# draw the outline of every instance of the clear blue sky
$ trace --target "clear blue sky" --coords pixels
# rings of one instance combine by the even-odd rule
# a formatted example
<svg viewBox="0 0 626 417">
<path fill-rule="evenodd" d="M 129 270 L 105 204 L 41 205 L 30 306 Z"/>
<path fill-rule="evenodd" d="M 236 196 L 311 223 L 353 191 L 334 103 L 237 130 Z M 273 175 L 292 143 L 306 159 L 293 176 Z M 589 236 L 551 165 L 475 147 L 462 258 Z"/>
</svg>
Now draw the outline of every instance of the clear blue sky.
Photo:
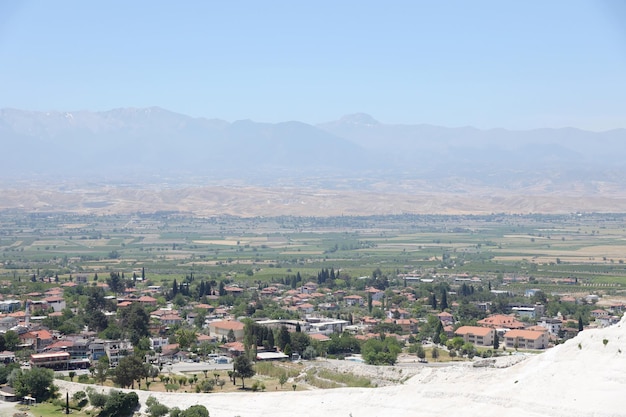
<svg viewBox="0 0 626 417">
<path fill-rule="evenodd" d="M 47 1 L 1 0 L 0 5 L 0 106 L 32 110 L 107 110 L 112 108 L 158 106 L 185 114 L 232 121 L 242 119 L 269 122 L 293 120 L 315 123 L 333 120 L 350 113 L 365 112 L 385 123 L 426 123 L 450 126 L 502 127 L 516 129 L 571 126 L 596 130 L 626 127 L 626 3 L 622 1 L 533 0 L 515 1 L 375 1 L 268 1 Z"/>
</svg>

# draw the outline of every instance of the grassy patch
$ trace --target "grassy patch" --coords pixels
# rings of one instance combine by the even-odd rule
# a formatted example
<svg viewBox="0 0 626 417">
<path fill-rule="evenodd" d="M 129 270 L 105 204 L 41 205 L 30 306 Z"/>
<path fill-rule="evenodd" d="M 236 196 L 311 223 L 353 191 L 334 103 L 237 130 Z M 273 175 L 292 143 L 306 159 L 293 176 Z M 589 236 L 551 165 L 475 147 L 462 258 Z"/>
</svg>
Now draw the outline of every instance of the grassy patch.
<svg viewBox="0 0 626 417">
<path fill-rule="evenodd" d="M 325 369 L 320 369 L 317 373 L 319 377 L 337 382 L 345 386 L 350 387 L 363 387 L 367 388 L 372 386 L 370 379 L 365 377 L 360 376 L 349 373 L 339 373 L 335 372 Z"/>
<path fill-rule="evenodd" d="M 65 409 L 48 402 L 44 402 L 29 407 L 28 413 L 32 415 L 44 417 L 58 417 L 65 414 Z M 78 410 L 70 409 L 72 417 L 88 417 L 89 415 L 83 410 Z"/>
<path fill-rule="evenodd" d="M 255 367 L 257 374 L 268 376 L 274 378 L 278 378 L 285 373 L 289 379 L 297 376 L 300 374 L 300 370 L 293 366 L 285 366 L 277 364 L 270 362 L 258 362 Z"/>
</svg>

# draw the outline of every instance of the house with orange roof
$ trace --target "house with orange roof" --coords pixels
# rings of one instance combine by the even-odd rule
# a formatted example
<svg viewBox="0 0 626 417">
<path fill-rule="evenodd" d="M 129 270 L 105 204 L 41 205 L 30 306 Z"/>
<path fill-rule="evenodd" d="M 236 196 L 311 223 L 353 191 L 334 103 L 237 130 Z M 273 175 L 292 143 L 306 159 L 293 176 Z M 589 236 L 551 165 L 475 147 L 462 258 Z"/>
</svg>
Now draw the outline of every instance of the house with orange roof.
<svg viewBox="0 0 626 417">
<path fill-rule="evenodd" d="M 246 352 L 245 351 L 245 347 L 243 343 L 239 341 L 235 341 L 237 342 L 230 342 L 219 346 L 219 348 L 222 352 L 231 356 L 232 357 L 236 357 L 241 355 Z"/>
<path fill-rule="evenodd" d="M 455 337 L 456 336 L 462 337 L 465 343 L 471 343 L 477 346 L 481 346 L 485 347 L 489 346 L 493 346 L 494 341 L 496 332 L 493 328 L 474 326 L 460 326 L 454 333 Z"/>
<path fill-rule="evenodd" d="M 384 291 L 378 289 L 373 287 L 370 287 L 365 290 L 368 295 L 371 295 L 373 301 L 381 301 L 385 294 Z"/>
<path fill-rule="evenodd" d="M 309 336 L 310 338 L 319 342 L 326 342 L 332 340 L 328 336 L 322 333 L 312 333 L 314 334 L 309 334 Z"/>
<path fill-rule="evenodd" d="M 404 309 L 399 308 L 395 308 L 388 311 L 387 312 L 387 317 L 391 319 L 395 318 L 402 319 L 408 319 L 410 316 L 410 312 Z"/>
<path fill-rule="evenodd" d="M 607 317 L 609 316 L 609 313 L 606 311 L 602 309 L 594 309 L 596 310 L 592 310 L 590 313 L 591 316 L 597 319 Z"/>
<path fill-rule="evenodd" d="M 350 296 L 345 296 L 343 299 L 347 306 L 363 306 L 364 304 L 364 300 L 362 296 L 356 295 L 348 295 Z"/>
<path fill-rule="evenodd" d="M 169 313 L 171 314 L 165 314 L 159 317 L 159 319 L 162 325 L 177 325 L 181 324 L 183 320 L 182 317 L 177 314 Z"/>
<path fill-rule="evenodd" d="M 394 320 L 395 324 L 399 325 L 401 327 L 403 332 L 410 333 L 417 333 L 418 329 L 418 322 L 416 319 L 412 318 L 407 318 L 409 319 L 398 319 Z"/>
<path fill-rule="evenodd" d="M 306 314 L 311 314 L 315 310 L 315 306 L 309 303 L 301 303 L 303 304 L 298 304 L 296 307 L 298 312 Z"/>
<path fill-rule="evenodd" d="M 209 323 L 209 335 L 217 338 L 220 340 L 227 337 L 229 332 L 232 330 L 236 341 L 242 341 L 244 337 L 244 323 L 234 320 L 224 320 L 220 321 L 214 321 Z"/>
<path fill-rule="evenodd" d="M 53 295 L 48 297 L 44 298 L 44 300 L 48 305 L 48 306 L 53 308 L 55 312 L 63 311 L 66 307 L 66 303 L 63 297 L 59 295 Z"/>
<path fill-rule="evenodd" d="M 197 343 L 200 344 L 204 342 L 213 343 L 217 342 L 217 338 L 215 337 L 203 334 L 198 334 L 197 337 Z"/>
<path fill-rule="evenodd" d="M 494 329 L 521 329 L 525 328 L 525 324 L 517 320 L 514 316 L 510 315 L 496 314 L 488 317 L 477 322 L 480 326 L 493 328 Z"/>
<path fill-rule="evenodd" d="M 223 289 L 225 290 L 227 294 L 232 294 L 230 295 L 236 296 L 240 295 L 244 293 L 244 291 L 242 288 L 233 286 L 227 286 Z"/>
<path fill-rule="evenodd" d="M 47 330 L 39 330 L 35 331 L 30 331 L 19 335 L 20 343 L 21 346 L 40 352 L 53 343 L 54 339 L 53 335 Z"/>
<path fill-rule="evenodd" d="M 147 306 L 156 306 L 157 302 L 157 300 L 156 298 L 145 295 L 140 297 L 139 296 L 138 300 L 142 305 Z"/>
<path fill-rule="evenodd" d="M 515 329 L 516 330 L 511 330 L 504 334 L 504 343 L 507 348 L 534 349 L 547 349 L 549 341 L 548 332 L 544 331 L 539 331 Z"/>
<path fill-rule="evenodd" d="M 452 324 L 454 322 L 454 318 L 452 314 L 448 312 L 445 311 L 440 313 L 437 316 L 444 326 L 450 324 Z"/>
</svg>

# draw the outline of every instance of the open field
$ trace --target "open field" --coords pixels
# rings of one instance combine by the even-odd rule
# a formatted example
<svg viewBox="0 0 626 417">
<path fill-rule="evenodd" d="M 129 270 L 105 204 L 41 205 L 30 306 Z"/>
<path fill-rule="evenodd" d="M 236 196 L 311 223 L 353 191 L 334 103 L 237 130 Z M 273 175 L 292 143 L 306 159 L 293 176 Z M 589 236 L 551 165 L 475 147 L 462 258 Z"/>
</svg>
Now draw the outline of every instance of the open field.
<svg viewBox="0 0 626 417">
<path fill-rule="evenodd" d="M 477 275 L 503 284 L 503 277 L 530 278 L 547 289 L 564 288 L 557 280 L 575 277 L 578 285 L 602 288 L 608 284 L 614 292 L 626 286 L 626 214 L 550 215 L 497 215 L 473 216 L 415 215 L 317 218 L 281 217 L 256 218 L 220 217 L 197 217 L 177 212 L 106 216 L 6 211 L 0 213 L 0 278 L 26 279 L 34 274 L 52 277 L 58 275 L 61 282 L 81 274 L 89 279 L 114 271 L 137 276 L 144 269 L 150 282 L 166 284 L 189 273 L 214 279 L 227 277 L 242 282 L 272 281 L 299 272 L 305 277 L 314 277 L 321 268 L 333 268 L 355 277 L 368 276 L 376 269 L 397 273 Z"/>
</svg>

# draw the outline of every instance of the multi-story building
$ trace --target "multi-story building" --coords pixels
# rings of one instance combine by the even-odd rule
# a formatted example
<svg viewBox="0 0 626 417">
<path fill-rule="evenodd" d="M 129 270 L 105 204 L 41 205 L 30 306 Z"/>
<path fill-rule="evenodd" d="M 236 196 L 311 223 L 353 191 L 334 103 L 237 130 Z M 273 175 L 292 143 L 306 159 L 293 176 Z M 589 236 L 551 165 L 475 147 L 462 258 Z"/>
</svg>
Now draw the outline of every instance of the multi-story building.
<svg viewBox="0 0 626 417">
<path fill-rule="evenodd" d="M 473 326 L 462 326 L 457 329 L 454 333 L 455 335 L 463 338 L 464 342 L 468 343 L 472 343 L 473 345 L 486 347 L 489 346 L 493 346 L 495 336 L 496 332 L 493 328 Z"/>
</svg>

